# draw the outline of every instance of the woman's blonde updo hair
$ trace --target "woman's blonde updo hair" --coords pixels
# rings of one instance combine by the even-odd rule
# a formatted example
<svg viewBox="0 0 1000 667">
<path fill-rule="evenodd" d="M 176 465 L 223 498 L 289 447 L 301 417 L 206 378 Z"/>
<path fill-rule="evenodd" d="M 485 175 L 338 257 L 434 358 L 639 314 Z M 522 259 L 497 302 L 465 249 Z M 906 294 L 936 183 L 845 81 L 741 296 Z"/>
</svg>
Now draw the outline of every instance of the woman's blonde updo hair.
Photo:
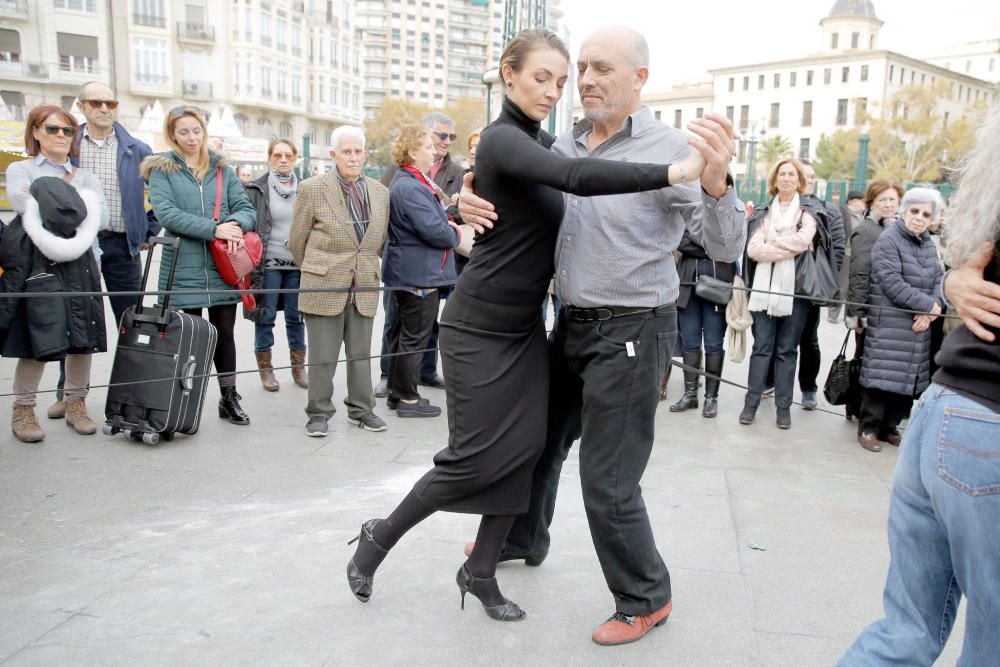
<svg viewBox="0 0 1000 667">
<path fill-rule="evenodd" d="M 403 166 L 414 162 L 410 156 L 411 152 L 420 148 L 424 141 L 430 135 L 430 129 L 422 125 L 413 124 L 409 124 L 401 127 L 393 141 L 392 148 L 392 158 L 395 164 L 399 166 Z"/>
</svg>

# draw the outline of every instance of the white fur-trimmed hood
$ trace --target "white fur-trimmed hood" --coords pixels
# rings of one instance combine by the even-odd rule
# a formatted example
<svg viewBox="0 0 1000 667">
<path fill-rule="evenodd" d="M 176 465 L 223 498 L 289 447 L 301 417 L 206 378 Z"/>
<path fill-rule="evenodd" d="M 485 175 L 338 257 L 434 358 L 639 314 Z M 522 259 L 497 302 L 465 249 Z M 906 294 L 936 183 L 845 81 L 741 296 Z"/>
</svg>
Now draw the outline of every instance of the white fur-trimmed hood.
<svg viewBox="0 0 1000 667">
<path fill-rule="evenodd" d="M 75 237 L 69 238 L 62 238 L 45 229 L 43 225 L 38 203 L 34 198 L 29 196 L 27 200 L 25 213 L 21 216 L 23 228 L 33 243 L 43 255 L 52 261 L 62 263 L 78 259 L 93 248 L 102 221 L 103 198 L 101 194 L 89 189 L 82 189 L 78 192 L 86 207 L 87 215 L 76 229 Z"/>
</svg>

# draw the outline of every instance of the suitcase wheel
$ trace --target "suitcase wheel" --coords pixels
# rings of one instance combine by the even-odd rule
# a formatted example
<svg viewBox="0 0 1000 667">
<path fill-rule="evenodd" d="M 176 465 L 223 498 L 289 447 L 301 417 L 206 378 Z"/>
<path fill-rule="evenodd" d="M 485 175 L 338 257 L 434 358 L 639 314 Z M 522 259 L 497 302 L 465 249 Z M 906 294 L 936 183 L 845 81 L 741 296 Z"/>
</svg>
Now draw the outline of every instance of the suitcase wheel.
<svg viewBox="0 0 1000 667">
<path fill-rule="evenodd" d="M 148 445 L 157 445 L 160 440 L 160 434 L 156 433 L 147 432 L 142 434 L 142 442 Z"/>
<path fill-rule="evenodd" d="M 103 434 L 107 436 L 112 436 L 118 433 L 118 429 L 113 426 L 110 422 L 103 424 L 102 430 Z"/>
<path fill-rule="evenodd" d="M 133 437 L 133 433 L 132 429 L 128 428 L 127 428 L 122 431 L 122 432 L 124 436 L 128 439 L 132 439 Z"/>
</svg>

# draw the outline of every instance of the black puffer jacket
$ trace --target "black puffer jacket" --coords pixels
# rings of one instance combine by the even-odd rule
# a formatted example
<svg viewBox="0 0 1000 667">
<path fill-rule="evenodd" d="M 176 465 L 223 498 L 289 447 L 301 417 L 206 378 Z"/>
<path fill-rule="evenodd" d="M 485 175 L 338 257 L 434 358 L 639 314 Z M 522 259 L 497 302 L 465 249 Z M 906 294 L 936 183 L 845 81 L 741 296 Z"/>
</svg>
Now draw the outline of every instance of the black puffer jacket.
<svg viewBox="0 0 1000 667">
<path fill-rule="evenodd" d="M 943 272 L 938 264 L 935 245 L 927 231 L 918 237 L 907 230 L 903 221 L 897 218 L 877 240 L 871 254 L 872 270 L 869 303 L 868 324 L 861 375 L 862 386 L 908 396 L 917 396 L 930 384 L 931 330 L 913 333 L 914 316 L 909 313 L 873 307 L 882 305 L 927 312 L 936 304 L 941 305 L 940 289 Z"/>
<path fill-rule="evenodd" d="M 869 300 L 870 277 L 872 270 L 872 250 L 876 242 L 884 231 L 890 227 L 899 218 L 883 219 L 876 219 L 872 212 L 867 212 L 864 220 L 853 232 L 850 240 L 851 246 L 850 263 L 846 312 L 847 318 L 859 318 L 867 315 L 868 309 L 863 305 L 850 305 L 851 303 L 860 304 L 867 304 Z"/>
<path fill-rule="evenodd" d="M 78 228 L 77 238 L 63 239 L 44 228 L 38 213 L 38 207 L 32 199 L 24 216 L 19 216 L 5 229 L 0 247 L 0 265 L 5 269 L 0 284 L 0 292 L 9 293 L 32 292 L 88 292 L 101 290 L 100 276 L 91 247 L 97 233 L 101 212 L 100 194 L 81 192 L 89 212 L 87 218 Z M 107 351 L 103 303 L 99 296 L 86 297 L 36 297 L 16 299 L 0 299 L 0 341 L 3 357 L 35 359 L 43 361 L 62 359 L 67 354 L 84 354 Z M 77 254 L 75 250 L 65 250 L 69 240 L 75 248 L 83 248 L 75 258 L 67 259 L 65 253 Z"/>
</svg>

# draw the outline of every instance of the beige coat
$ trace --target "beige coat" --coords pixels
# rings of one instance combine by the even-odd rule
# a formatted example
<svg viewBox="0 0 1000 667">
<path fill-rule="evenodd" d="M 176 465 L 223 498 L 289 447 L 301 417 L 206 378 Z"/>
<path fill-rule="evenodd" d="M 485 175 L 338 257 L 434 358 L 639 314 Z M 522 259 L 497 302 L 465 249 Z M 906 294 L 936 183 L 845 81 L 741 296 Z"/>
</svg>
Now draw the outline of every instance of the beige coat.
<svg viewBox="0 0 1000 667">
<path fill-rule="evenodd" d="M 335 170 L 324 175 L 312 177 L 302 182 L 297 191 L 288 246 L 301 272 L 300 289 L 329 288 L 344 290 L 350 287 L 354 278 L 359 288 L 376 288 L 380 286 L 381 274 L 380 260 L 386 240 L 389 210 L 389 190 L 374 179 L 365 177 L 369 195 L 371 216 L 365 236 L 359 243 Z M 307 315 L 336 316 L 342 313 L 347 302 L 347 294 L 343 291 L 326 293 L 303 293 L 299 295 L 299 310 Z M 380 295 L 378 291 L 358 291 L 356 299 L 357 310 L 366 317 L 375 317 Z"/>
</svg>

